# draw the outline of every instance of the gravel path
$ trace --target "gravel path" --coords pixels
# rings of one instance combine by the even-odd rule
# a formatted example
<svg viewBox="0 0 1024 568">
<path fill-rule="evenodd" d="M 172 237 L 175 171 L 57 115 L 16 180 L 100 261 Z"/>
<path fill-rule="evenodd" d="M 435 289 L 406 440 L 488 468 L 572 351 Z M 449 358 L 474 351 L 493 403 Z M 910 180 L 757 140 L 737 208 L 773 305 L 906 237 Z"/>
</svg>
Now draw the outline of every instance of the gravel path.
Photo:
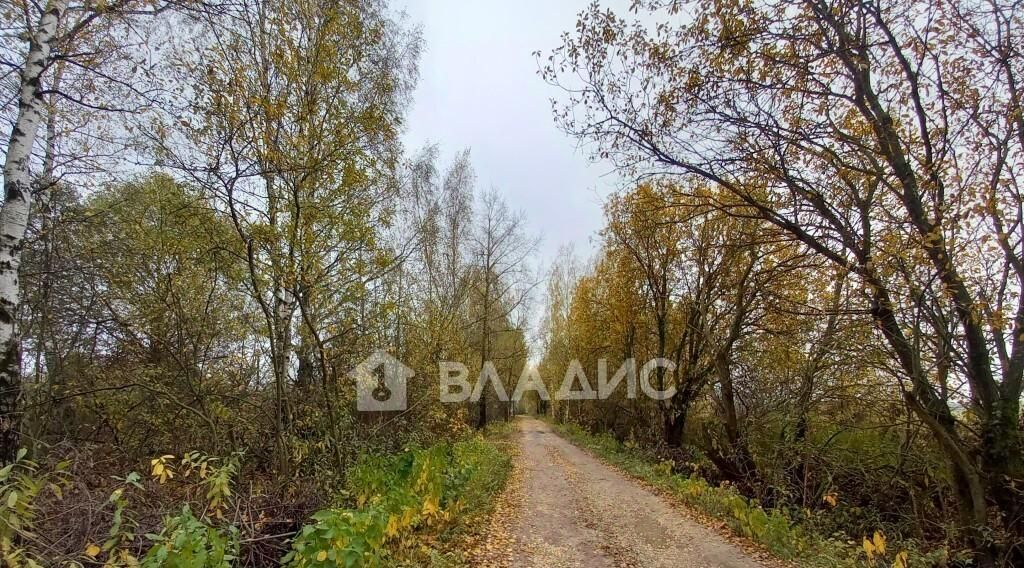
<svg viewBox="0 0 1024 568">
<path fill-rule="evenodd" d="M 685 517 L 684 513 L 647 489 L 555 434 L 546 423 L 534 419 L 520 419 L 521 475 L 514 490 L 518 504 L 515 518 L 509 526 L 508 553 L 500 555 L 509 560 L 500 564 L 541 568 L 570 567 L 616 567 L 765 568 L 769 566 L 756 560 L 712 530 Z"/>
</svg>

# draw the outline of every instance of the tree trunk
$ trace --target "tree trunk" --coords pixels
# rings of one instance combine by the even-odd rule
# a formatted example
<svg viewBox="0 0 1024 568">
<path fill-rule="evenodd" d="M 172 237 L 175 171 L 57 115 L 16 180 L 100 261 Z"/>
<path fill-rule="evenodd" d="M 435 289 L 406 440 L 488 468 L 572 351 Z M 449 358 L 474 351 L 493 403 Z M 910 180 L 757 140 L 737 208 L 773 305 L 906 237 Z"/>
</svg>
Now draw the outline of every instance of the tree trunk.
<svg viewBox="0 0 1024 568">
<path fill-rule="evenodd" d="M 275 348 L 273 352 L 273 369 L 275 385 L 275 420 L 277 432 L 277 457 L 279 473 L 283 478 L 289 474 L 290 462 L 285 436 L 290 420 L 287 396 L 288 390 L 288 370 L 292 346 L 292 333 L 291 322 L 294 315 L 293 297 L 290 292 L 279 288 L 275 294 L 275 313 L 276 319 L 273 323 L 273 332 L 275 336 Z"/>
<path fill-rule="evenodd" d="M 687 416 L 687 409 L 675 409 L 673 404 L 673 408 L 665 415 L 664 426 L 664 438 L 665 442 L 669 447 L 674 448 L 682 447 L 683 443 L 685 425 Z"/>
<path fill-rule="evenodd" d="M 16 325 L 17 311 L 20 300 L 19 272 L 24 236 L 27 228 L 32 197 L 30 165 L 31 151 L 44 115 L 45 102 L 41 93 L 41 77 L 48 64 L 59 20 L 66 7 L 66 0 L 51 0 L 32 35 L 21 76 L 18 113 L 9 139 L 3 171 L 5 198 L 0 214 L 0 463 L 10 463 L 15 458 L 19 445 L 20 402 L 22 397 L 20 342 Z"/>
<path fill-rule="evenodd" d="M 484 278 L 483 315 L 481 345 L 481 377 L 477 380 L 482 380 L 483 369 L 487 362 L 489 357 L 489 348 L 490 330 L 489 323 L 490 315 L 491 273 L 491 266 L 489 253 L 484 264 L 485 269 Z M 479 410 L 477 428 L 482 429 L 486 427 L 487 421 L 487 389 L 482 387 L 479 405 Z M 490 244 L 488 240 L 488 252 L 490 249 Z M 491 237 L 488 232 L 488 239 Z"/>
<path fill-rule="evenodd" d="M 752 493 L 759 479 L 759 474 L 747 442 L 746 433 L 742 431 L 736 407 L 734 387 L 731 372 L 731 364 L 728 359 L 728 355 L 720 352 L 715 358 L 715 367 L 721 387 L 721 402 L 729 454 L 725 457 L 730 463 L 731 474 L 726 471 L 721 472 L 727 477 L 732 475 L 737 483 L 742 485 L 741 489 L 747 493 Z"/>
</svg>

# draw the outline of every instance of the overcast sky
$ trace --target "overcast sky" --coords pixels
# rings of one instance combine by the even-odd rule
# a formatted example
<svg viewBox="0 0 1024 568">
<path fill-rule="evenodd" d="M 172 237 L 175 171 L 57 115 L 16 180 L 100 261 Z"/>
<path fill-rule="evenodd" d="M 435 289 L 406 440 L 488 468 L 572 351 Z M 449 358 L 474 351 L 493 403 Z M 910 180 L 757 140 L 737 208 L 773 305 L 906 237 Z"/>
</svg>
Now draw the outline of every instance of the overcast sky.
<svg viewBox="0 0 1024 568">
<path fill-rule="evenodd" d="M 575 29 L 576 16 L 590 0 L 395 0 L 394 8 L 406 10 L 411 24 L 421 25 L 426 49 L 420 64 L 420 79 L 404 141 L 411 153 L 429 142 L 438 144 L 445 162 L 461 148 L 470 147 L 480 188 L 496 187 L 513 209 L 523 209 L 533 232 L 543 237 L 538 261 L 546 267 L 561 245 L 574 243 L 577 254 L 584 260 L 595 250 L 592 240 L 602 225 L 602 201 L 619 181 L 608 165 L 589 164 L 585 151 L 577 148 L 576 141 L 558 130 L 553 122 L 549 100 L 560 93 L 539 79 L 534 51 L 546 53 L 559 45 L 562 32 Z"/>
</svg>

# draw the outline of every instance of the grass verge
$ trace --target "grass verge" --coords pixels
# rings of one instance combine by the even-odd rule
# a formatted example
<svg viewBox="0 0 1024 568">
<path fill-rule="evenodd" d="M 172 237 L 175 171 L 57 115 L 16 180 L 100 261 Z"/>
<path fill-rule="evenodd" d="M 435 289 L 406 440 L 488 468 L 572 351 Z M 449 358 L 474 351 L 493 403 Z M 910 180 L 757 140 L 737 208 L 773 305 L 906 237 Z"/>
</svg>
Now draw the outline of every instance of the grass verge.
<svg viewBox="0 0 1024 568">
<path fill-rule="evenodd" d="M 397 455 L 367 457 L 355 466 L 348 476 L 349 507 L 326 509 L 315 514 L 311 523 L 304 526 L 292 541 L 292 550 L 281 563 L 291 567 L 457 566 L 462 563 L 458 545 L 460 536 L 471 530 L 490 512 L 495 496 L 502 490 L 511 470 L 511 452 L 507 451 L 508 426 L 500 426 L 453 443 L 440 443 L 424 448 L 411 448 Z"/>
<path fill-rule="evenodd" d="M 864 538 L 860 544 L 847 535 L 821 535 L 808 530 L 786 510 L 762 508 L 755 500 L 748 499 L 729 486 L 713 486 L 700 477 L 686 477 L 672 473 L 671 462 L 660 462 L 652 455 L 638 448 L 625 446 L 609 434 L 593 434 L 574 424 L 551 424 L 559 434 L 626 473 L 654 487 L 681 504 L 726 524 L 733 532 L 762 546 L 774 555 L 803 567 L 822 568 L 858 568 L 862 567 L 923 568 L 946 565 L 946 551 L 923 552 L 913 543 L 886 543 L 884 535 L 877 534 Z M 803 514 L 828 514 L 828 512 L 807 512 Z"/>
</svg>

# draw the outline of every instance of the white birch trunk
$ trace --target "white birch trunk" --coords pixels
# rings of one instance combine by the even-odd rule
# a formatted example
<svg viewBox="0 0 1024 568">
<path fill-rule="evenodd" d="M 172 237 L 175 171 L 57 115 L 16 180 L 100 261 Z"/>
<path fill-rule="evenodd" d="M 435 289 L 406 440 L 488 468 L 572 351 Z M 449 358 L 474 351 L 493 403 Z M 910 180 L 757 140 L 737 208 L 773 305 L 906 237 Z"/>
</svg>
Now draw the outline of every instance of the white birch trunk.
<svg viewBox="0 0 1024 568">
<path fill-rule="evenodd" d="M 16 326 L 17 311 L 20 300 L 19 272 L 24 236 L 27 228 L 32 199 L 30 166 L 31 152 L 44 116 L 45 102 L 40 86 L 41 77 L 48 64 L 59 21 L 67 6 L 67 0 L 50 0 L 32 35 L 22 72 L 18 102 L 18 114 L 9 139 L 3 171 L 5 198 L 0 214 L 0 462 L 8 463 L 13 460 L 19 446 L 19 406 L 22 396 L 20 360 L 20 340 Z"/>
</svg>

